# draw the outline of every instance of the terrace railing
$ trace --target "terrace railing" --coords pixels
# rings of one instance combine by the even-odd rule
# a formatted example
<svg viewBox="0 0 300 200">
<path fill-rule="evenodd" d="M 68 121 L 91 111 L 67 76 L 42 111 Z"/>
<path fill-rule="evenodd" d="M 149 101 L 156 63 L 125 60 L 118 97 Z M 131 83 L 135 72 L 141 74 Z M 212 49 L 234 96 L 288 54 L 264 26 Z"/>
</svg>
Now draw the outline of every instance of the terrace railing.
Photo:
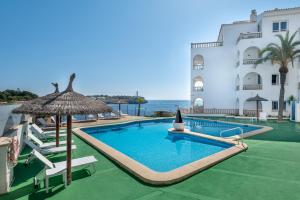
<svg viewBox="0 0 300 200">
<path fill-rule="evenodd" d="M 243 86 L 243 90 L 262 90 L 262 84 L 244 84 Z"/>
<path fill-rule="evenodd" d="M 237 44 L 240 40 L 245 39 L 260 38 L 262 37 L 262 32 L 253 32 L 249 33 L 240 33 L 240 34 L 237 40 Z"/>
<path fill-rule="evenodd" d="M 256 112 L 258 111 L 254 110 L 244 109 L 243 111 L 243 115 L 248 116 L 256 116 L 257 113 Z M 262 112 L 262 109 L 259 109 L 258 112 Z"/>
<path fill-rule="evenodd" d="M 252 59 L 243 59 L 243 64 L 247 65 L 251 64 L 255 64 L 259 59 L 260 58 L 256 58 Z"/>
<path fill-rule="evenodd" d="M 205 48 L 214 47 L 218 47 L 223 46 L 223 42 L 208 42 L 204 43 L 191 43 L 191 47 L 192 49 L 195 48 Z"/>
<path fill-rule="evenodd" d="M 239 110 L 237 109 L 213 109 L 215 108 L 210 109 L 196 108 L 194 108 L 193 111 L 194 114 L 222 114 L 233 115 L 237 115 L 239 114 Z"/>
</svg>

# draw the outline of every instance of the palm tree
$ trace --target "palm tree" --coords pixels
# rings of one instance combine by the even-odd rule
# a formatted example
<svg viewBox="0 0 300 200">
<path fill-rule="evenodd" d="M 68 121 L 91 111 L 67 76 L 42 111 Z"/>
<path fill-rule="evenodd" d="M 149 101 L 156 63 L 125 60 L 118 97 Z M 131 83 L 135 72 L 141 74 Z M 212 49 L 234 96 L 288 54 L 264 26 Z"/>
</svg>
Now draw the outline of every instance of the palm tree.
<svg viewBox="0 0 300 200">
<path fill-rule="evenodd" d="M 141 106 L 142 103 L 144 103 L 144 98 L 138 97 L 137 100 L 138 105 L 138 109 L 137 116 L 140 116 Z"/>
<path fill-rule="evenodd" d="M 280 44 L 272 43 L 268 44 L 266 47 L 261 50 L 259 54 L 261 58 L 261 59 L 258 60 L 256 64 L 259 64 L 270 60 L 272 64 L 279 64 L 280 82 L 279 106 L 278 113 L 278 119 L 280 122 L 283 118 L 284 96 L 285 90 L 284 86 L 286 81 L 286 76 L 289 70 L 289 66 L 290 62 L 294 66 L 294 60 L 298 57 L 300 57 L 300 49 L 296 49 L 297 46 L 300 45 L 300 41 L 294 41 L 297 31 L 295 33 L 290 36 L 288 31 L 285 36 L 285 37 L 280 34 L 276 35 L 276 37 L 280 40 Z"/>
</svg>

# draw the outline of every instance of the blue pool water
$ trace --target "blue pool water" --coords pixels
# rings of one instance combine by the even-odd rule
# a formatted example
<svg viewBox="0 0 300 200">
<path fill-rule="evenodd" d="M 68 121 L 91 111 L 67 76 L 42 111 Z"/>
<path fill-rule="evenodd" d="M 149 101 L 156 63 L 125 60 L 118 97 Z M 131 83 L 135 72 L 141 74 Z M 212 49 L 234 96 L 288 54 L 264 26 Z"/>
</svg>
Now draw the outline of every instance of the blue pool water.
<svg viewBox="0 0 300 200">
<path fill-rule="evenodd" d="M 261 127 L 255 126 L 251 126 L 240 124 L 228 123 L 217 121 L 206 120 L 200 119 L 184 119 L 186 127 L 187 128 L 194 132 L 197 132 L 206 134 L 219 137 L 220 136 L 220 132 L 223 131 L 228 130 L 230 131 L 223 132 L 225 133 L 222 133 L 222 137 L 228 137 L 241 134 L 241 131 L 238 129 L 234 129 L 235 128 L 239 127 L 243 129 L 243 133 L 245 133 L 256 130 L 261 129 Z M 231 130 L 228 129 L 233 129 L 235 130 Z"/>
<path fill-rule="evenodd" d="M 116 125 L 88 128 L 84 128 L 81 130 L 104 143 L 155 171 L 162 172 L 166 172 L 177 168 L 192 162 L 206 157 L 231 147 L 232 145 L 230 144 L 189 135 L 181 134 L 168 133 L 168 129 L 172 127 L 172 120 L 152 120 L 154 121 L 134 122 L 121 125 Z"/>
</svg>

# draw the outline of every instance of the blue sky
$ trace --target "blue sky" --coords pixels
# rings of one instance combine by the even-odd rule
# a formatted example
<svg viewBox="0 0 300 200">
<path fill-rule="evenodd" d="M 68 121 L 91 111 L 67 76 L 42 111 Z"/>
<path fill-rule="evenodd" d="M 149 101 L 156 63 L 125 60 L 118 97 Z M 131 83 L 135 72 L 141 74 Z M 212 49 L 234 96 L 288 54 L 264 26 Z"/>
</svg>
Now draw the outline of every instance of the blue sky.
<svg viewBox="0 0 300 200">
<path fill-rule="evenodd" d="M 190 69 L 190 42 L 198 42 L 215 41 L 221 24 L 239 20 L 248 20 L 251 9 L 256 9 L 258 13 L 268 9 L 300 6 L 300 0 L 205 0 L 184 0 L 180 1 L 172 0 L 110 0 L 104 1 L 88 0 L 84 1 L 70 0 L 27 1 L 1 0 L 0 5 L 0 67 L 1 71 L 0 80 L 0 90 L 19 88 L 23 90 L 29 90 L 42 95 L 52 92 L 51 82 L 58 82 L 63 90 L 66 86 L 68 77 L 74 71 L 77 75 L 74 85 L 75 90 L 84 94 L 134 95 L 136 90 L 148 99 L 189 99 Z"/>
</svg>

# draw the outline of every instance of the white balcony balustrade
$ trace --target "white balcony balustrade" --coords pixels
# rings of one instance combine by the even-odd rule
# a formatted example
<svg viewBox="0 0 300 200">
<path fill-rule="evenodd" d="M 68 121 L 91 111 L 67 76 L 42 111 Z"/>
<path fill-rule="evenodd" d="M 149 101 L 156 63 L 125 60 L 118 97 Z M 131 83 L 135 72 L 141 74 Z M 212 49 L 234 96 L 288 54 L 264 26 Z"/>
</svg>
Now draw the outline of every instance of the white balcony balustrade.
<svg viewBox="0 0 300 200">
<path fill-rule="evenodd" d="M 203 87 L 195 87 L 192 89 L 196 92 L 198 92 L 203 91 Z"/>
<path fill-rule="evenodd" d="M 218 47 L 223 46 L 223 42 L 208 42 L 204 43 L 191 43 L 191 48 L 205 48 L 214 47 Z"/>
<path fill-rule="evenodd" d="M 262 33 L 260 32 L 250 32 L 248 33 L 240 33 L 240 34 L 237 40 L 237 44 L 240 40 L 247 39 L 260 38 L 262 37 Z"/>
<path fill-rule="evenodd" d="M 252 64 L 256 64 L 259 59 L 260 58 L 254 58 L 250 59 L 243 59 L 243 64 L 246 65 Z"/>
<path fill-rule="evenodd" d="M 204 64 L 196 64 L 198 65 L 193 65 L 193 70 L 203 70 L 204 68 Z"/>
</svg>

